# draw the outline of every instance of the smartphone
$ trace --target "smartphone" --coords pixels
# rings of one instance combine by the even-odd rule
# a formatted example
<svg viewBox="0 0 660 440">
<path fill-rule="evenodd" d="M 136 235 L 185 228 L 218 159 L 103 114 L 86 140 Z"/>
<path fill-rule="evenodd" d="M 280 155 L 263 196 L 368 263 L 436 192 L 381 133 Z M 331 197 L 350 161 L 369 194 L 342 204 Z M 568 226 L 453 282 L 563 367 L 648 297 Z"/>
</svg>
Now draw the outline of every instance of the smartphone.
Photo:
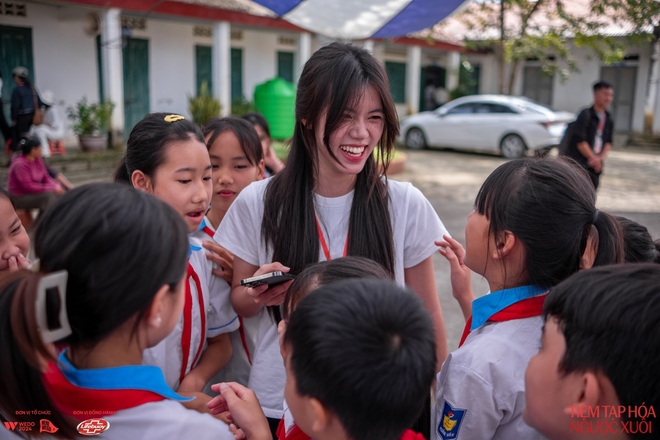
<svg viewBox="0 0 660 440">
<path fill-rule="evenodd" d="M 294 275 L 278 271 L 268 273 L 248 278 L 241 280 L 241 285 L 245 287 L 255 287 L 262 284 L 266 284 L 269 286 L 273 286 L 294 279 Z"/>
</svg>

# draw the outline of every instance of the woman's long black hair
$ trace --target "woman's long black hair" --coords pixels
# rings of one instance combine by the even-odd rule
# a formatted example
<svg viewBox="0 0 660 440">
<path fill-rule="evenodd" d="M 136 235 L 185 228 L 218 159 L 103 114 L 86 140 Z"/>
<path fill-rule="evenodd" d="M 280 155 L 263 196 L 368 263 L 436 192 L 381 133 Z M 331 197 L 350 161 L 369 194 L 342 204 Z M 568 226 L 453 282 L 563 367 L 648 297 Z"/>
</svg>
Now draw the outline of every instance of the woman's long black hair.
<svg viewBox="0 0 660 440">
<path fill-rule="evenodd" d="M 261 232 L 263 241 L 273 252 L 273 259 L 291 268 L 291 273 L 299 273 L 308 265 L 319 260 L 319 241 L 315 221 L 314 190 L 318 173 L 319 149 L 324 147 L 333 159 L 337 160 L 328 144 L 331 134 L 342 126 L 345 112 L 355 105 L 368 86 L 373 86 L 381 98 L 384 117 L 384 129 L 379 143 L 381 168 L 386 170 L 394 143 L 399 131 L 395 108 L 391 97 L 387 75 L 382 65 L 366 50 L 350 44 L 333 43 L 318 50 L 306 63 L 299 81 L 296 102 L 295 126 L 286 167 L 272 179 L 266 190 L 264 213 Z M 380 176 L 379 165 L 372 154 L 367 160 L 364 168 L 357 176 L 349 222 L 348 255 L 367 257 L 379 263 L 390 273 L 394 274 L 393 232 L 389 210 L 389 200 L 386 183 Z M 317 145 L 314 129 L 325 112 L 327 116 L 322 145 Z"/>
</svg>

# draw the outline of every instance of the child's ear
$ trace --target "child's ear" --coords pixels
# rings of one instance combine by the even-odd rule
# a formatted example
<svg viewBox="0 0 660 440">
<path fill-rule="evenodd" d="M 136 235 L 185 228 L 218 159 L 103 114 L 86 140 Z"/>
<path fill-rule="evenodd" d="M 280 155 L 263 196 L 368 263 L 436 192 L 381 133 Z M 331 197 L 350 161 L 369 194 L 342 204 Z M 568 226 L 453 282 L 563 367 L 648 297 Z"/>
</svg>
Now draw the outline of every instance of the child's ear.
<svg viewBox="0 0 660 440">
<path fill-rule="evenodd" d="M 570 373 L 579 375 L 579 380 L 575 381 L 575 388 L 574 386 L 575 395 L 573 398 L 574 402 L 568 407 L 564 409 L 564 413 L 573 416 L 576 414 L 589 414 L 589 409 L 593 409 L 599 406 L 603 398 L 603 391 L 601 387 L 601 381 L 597 374 L 589 371 L 582 373 Z"/>
<path fill-rule="evenodd" d="M 151 178 L 139 170 L 135 170 L 131 176 L 131 182 L 133 187 L 139 190 L 149 193 L 153 193 L 153 187 Z"/>
<path fill-rule="evenodd" d="M 265 163 L 263 159 L 259 162 L 258 167 L 258 176 L 257 180 L 263 180 L 265 177 Z"/>
<path fill-rule="evenodd" d="M 159 341 L 160 343 L 159 336 L 162 332 L 162 326 L 169 320 L 172 307 L 165 302 L 173 300 L 168 296 L 173 295 L 169 285 L 163 285 L 158 291 L 154 297 L 144 316 L 143 321 L 147 328 L 147 347 L 155 346 Z"/>
<path fill-rule="evenodd" d="M 493 260 L 502 259 L 507 256 L 512 252 L 518 241 L 514 234 L 509 231 L 502 231 L 495 239 L 495 249 L 493 252 Z"/>
<path fill-rule="evenodd" d="M 310 403 L 314 419 L 312 423 L 311 428 L 315 434 L 317 433 L 321 433 L 327 430 L 331 422 L 332 417 L 332 413 L 325 408 L 316 398 L 310 398 Z"/>
</svg>

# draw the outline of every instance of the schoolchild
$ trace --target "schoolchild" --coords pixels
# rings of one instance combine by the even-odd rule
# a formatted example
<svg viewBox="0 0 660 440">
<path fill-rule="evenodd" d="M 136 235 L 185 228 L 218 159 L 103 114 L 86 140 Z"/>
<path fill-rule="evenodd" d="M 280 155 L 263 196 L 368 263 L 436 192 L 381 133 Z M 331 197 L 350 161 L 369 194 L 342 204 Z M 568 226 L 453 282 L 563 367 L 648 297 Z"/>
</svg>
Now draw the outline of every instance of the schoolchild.
<svg viewBox="0 0 660 440">
<path fill-rule="evenodd" d="M 228 283 L 226 288 L 228 296 L 232 279 L 233 255 L 212 240 L 216 230 L 231 205 L 240 192 L 251 183 L 264 178 L 264 163 L 262 149 L 257 133 L 248 121 L 235 117 L 213 118 L 202 129 L 211 160 L 213 189 L 210 208 L 207 212 L 202 227 L 192 235 L 202 242 L 204 247 L 218 257 L 218 266 L 214 267 L 213 273 Z M 220 373 L 213 378 L 212 383 L 235 381 L 247 386 L 251 365 L 251 355 L 254 351 L 254 347 L 259 321 L 252 318 L 243 319 L 239 316 L 240 328 L 230 333 L 232 348 L 232 357 Z"/>
<path fill-rule="evenodd" d="M 518 159 L 501 165 L 485 181 L 476 198 L 474 211 L 467 218 L 464 265 L 487 280 L 491 293 L 473 301 L 469 318 L 459 348 L 448 356 L 437 378 L 435 409 L 435 434 L 437 439 L 534 439 L 540 436 L 521 419 L 525 402 L 522 370 L 539 347 L 542 324 L 541 311 L 548 290 L 581 268 L 593 224 L 597 231 L 598 243 L 593 266 L 620 263 L 623 259 L 623 243 L 619 225 L 613 217 L 596 209 L 594 188 L 584 171 L 561 160 Z M 443 241 L 442 246 L 451 247 L 451 243 Z"/>
<path fill-rule="evenodd" d="M 575 274 L 552 289 L 544 305 L 543 315 L 544 323 L 541 347 L 538 353 L 531 358 L 525 374 L 526 406 L 523 412 L 523 419 L 550 440 L 567 440 L 589 438 L 624 439 L 644 439 L 657 438 L 657 425 L 660 397 L 660 353 L 657 348 L 660 344 L 660 265 L 646 263 L 596 268 Z"/>
<path fill-rule="evenodd" d="M 439 363 L 446 355 L 446 344 L 443 318 L 435 287 L 432 257 L 434 251 L 433 242 L 446 234 L 446 230 L 430 204 L 413 185 L 390 180 L 379 173 L 386 168 L 398 131 L 398 123 L 385 72 L 381 64 L 365 50 L 349 44 L 333 43 L 318 50 L 306 63 L 298 84 L 294 133 L 286 167 L 271 179 L 253 183 L 243 190 L 229 209 L 215 236 L 217 242 L 235 255 L 231 301 L 238 314 L 244 317 L 259 315 L 260 322 L 249 384 L 256 393 L 275 433 L 281 417 L 285 374 L 279 349 L 276 324 L 280 306 L 290 282 L 271 287 L 244 288 L 239 285 L 241 279 L 273 271 L 283 271 L 298 274 L 309 264 L 349 255 L 367 257 L 381 264 L 400 285 L 406 284 L 422 298 L 434 321 Z M 381 154 L 372 154 L 378 144 Z"/>
<path fill-rule="evenodd" d="M 207 259 L 199 241 L 190 237 L 190 249 L 185 286 L 185 302 L 183 312 L 172 333 L 159 344 L 147 350 L 144 357 L 146 364 L 160 367 L 163 371 L 168 385 L 181 394 L 199 396 L 189 404 L 201 411 L 206 410 L 205 404 L 210 398 L 201 392 L 210 380 L 225 365 L 231 356 L 231 344 L 227 333 L 238 328 L 238 319 L 230 304 L 229 289 L 223 280 L 219 280 L 212 273 L 212 261 Z M 126 154 L 116 173 L 115 180 L 128 183 L 137 189 L 152 194 L 173 207 L 185 221 L 189 233 L 195 232 L 201 225 L 210 200 L 212 186 L 211 177 L 211 164 L 202 133 L 198 126 L 179 115 L 155 113 L 145 116 L 132 130 L 128 140 Z"/>
<path fill-rule="evenodd" d="M 9 271 L 15 271 L 22 268 L 29 268 L 30 262 L 27 258 L 30 246 L 30 239 L 22 223 L 15 210 L 9 194 L 4 189 L 0 188 L 0 274 Z"/>
<path fill-rule="evenodd" d="M 264 116 L 261 114 L 256 112 L 252 112 L 241 115 L 241 118 L 251 123 L 256 131 L 262 147 L 265 166 L 265 177 L 270 177 L 280 171 L 284 168 L 284 164 L 277 156 L 275 151 L 272 147 L 272 140 L 268 123 Z"/>
<path fill-rule="evenodd" d="M 624 238 L 625 260 L 626 263 L 660 263 L 660 239 L 653 240 L 647 228 L 639 223 L 622 216 L 616 216 L 617 221 L 621 224 Z"/>
<path fill-rule="evenodd" d="M 293 418 L 306 436 L 319 440 L 346 440 L 350 439 L 371 440 L 417 440 L 424 437 L 407 430 L 422 410 L 435 372 L 435 343 L 433 335 L 433 322 L 419 297 L 387 280 L 367 279 L 350 279 L 325 285 L 313 291 L 298 304 L 290 319 L 282 338 L 282 347 L 286 368 L 285 395 Z M 236 392 L 250 403 L 255 398 L 238 384 L 217 384 L 222 394 L 209 403 L 214 413 L 226 409 L 226 402 L 234 403 Z M 263 426 L 263 416 L 255 411 L 249 423 L 244 425 L 249 440 L 254 426 Z"/>
<path fill-rule="evenodd" d="M 164 340 L 178 322 L 184 303 L 188 246 L 186 226 L 178 213 L 156 198 L 125 185 L 98 183 L 77 188 L 67 193 L 45 214 L 35 233 L 35 251 L 39 261 L 39 271 L 20 270 L 0 277 L 0 342 L 4 350 L 0 360 L 0 417 L 10 425 L 17 422 L 36 423 L 37 429 L 24 433 L 32 436 L 50 435 L 61 438 L 80 438 L 80 432 L 107 427 L 97 438 L 158 440 L 172 438 L 233 439 L 227 425 L 209 415 L 186 409 L 180 403 L 189 400 L 170 389 L 160 368 L 143 365 L 143 352 Z M 58 342 L 64 349 L 58 356 L 52 342 Z M 107 423 L 99 422 L 82 422 L 89 419 L 102 419 Z M 42 419 L 49 420 L 44 433 Z M 7 428 L 3 435 L 13 436 Z"/>
</svg>

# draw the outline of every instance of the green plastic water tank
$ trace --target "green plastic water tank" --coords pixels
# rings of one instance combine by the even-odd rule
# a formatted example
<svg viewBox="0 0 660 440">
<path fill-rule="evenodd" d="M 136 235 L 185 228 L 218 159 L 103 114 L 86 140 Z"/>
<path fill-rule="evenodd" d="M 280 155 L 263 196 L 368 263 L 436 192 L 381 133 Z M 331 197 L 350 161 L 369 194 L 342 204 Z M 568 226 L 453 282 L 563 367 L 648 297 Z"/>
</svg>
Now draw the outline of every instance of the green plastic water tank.
<svg viewBox="0 0 660 440">
<path fill-rule="evenodd" d="M 267 81 L 255 87 L 254 96 L 254 101 L 256 109 L 264 116 L 268 123 L 272 138 L 279 140 L 284 140 L 288 139 L 293 135 L 295 120 L 295 86 L 291 83 L 279 77 Z"/>
</svg>

